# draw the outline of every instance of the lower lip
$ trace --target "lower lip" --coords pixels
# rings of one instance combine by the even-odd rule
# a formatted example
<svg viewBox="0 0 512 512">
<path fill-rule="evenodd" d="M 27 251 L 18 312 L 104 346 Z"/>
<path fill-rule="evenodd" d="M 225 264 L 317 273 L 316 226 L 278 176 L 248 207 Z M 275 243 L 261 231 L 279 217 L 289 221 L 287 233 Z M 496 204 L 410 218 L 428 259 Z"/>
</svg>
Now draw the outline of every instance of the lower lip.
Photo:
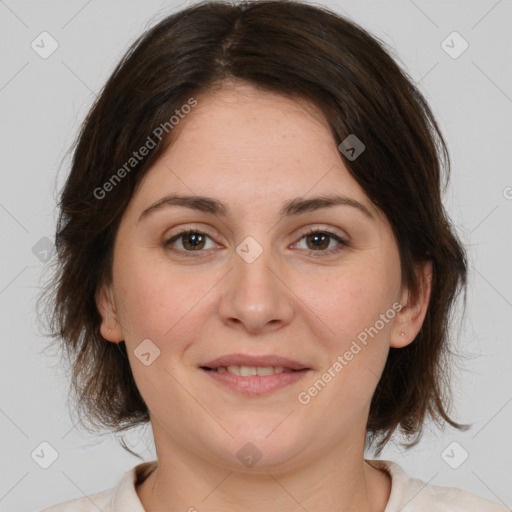
<svg viewBox="0 0 512 512">
<path fill-rule="evenodd" d="M 226 371 L 222 373 L 215 371 L 205 370 L 201 368 L 201 370 L 217 381 L 228 387 L 245 395 L 250 396 L 256 396 L 271 393 L 301 380 L 311 370 L 307 369 L 303 370 L 264 376 L 242 376 L 234 375 Z"/>
</svg>

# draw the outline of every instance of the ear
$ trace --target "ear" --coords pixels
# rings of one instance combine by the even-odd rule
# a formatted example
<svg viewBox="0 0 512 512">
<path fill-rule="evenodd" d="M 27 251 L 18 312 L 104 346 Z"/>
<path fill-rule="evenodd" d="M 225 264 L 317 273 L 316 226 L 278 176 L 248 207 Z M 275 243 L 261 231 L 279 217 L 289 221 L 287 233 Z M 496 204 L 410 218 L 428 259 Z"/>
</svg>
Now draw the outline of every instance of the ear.
<svg viewBox="0 0 512 512">
<path fill-rule="evenodd" d="M 420 330 L 424 320 L 427 311 L 431 293 L 432 275 L 432 263 L 430 261 L 420 264 L 416 269 L 419 283 L 419 291 L 417 297 L 413 297 L 408 289 L 403 290 L 399 301 L 403 308 L 398 312 L 391 335 L 390 346 L 396 348 L 402 348 L 413 342 Z"/>
<path fill-rule="evenodd" d="M 96 303 L 99 311 L 102 318 L 100 326 L 100 330 L 102 337 L 109 341 L 117 343 L 124 340 L 124 338 L 118 318 L 114 297 L 111 287 L 103 284 L 96 295 Z"/>
</svg>

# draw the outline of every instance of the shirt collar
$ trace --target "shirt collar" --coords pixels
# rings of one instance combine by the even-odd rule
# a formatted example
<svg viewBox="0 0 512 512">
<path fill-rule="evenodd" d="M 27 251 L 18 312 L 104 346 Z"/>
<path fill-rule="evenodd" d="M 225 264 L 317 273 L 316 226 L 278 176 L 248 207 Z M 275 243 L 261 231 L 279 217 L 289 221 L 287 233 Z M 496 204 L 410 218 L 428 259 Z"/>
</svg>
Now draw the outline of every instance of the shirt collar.
<svg viewBox="0 0 512 512">
<path fill-rule="evenodd" d="M 114 491 L 112 502 L 112 512 L 145 512 L 141 502 L 136 491 L 136 485 L 146 479 L 149 475 L 157 466 L 157 461 L 144 462 L 134 467 L 125 473 Z"/>
<path fill-rule="evenodd" d="M 112 501 L 112 512 L 145 512 L 141 502 L 136 491 L 136 485 L 146 479 L 157 467 L 157 460 L 146 462 L 139 464 L 126 472 L 117 486 L 114 490 Z M 404 501 L 408 478 L 400 466 L 393 462 L 385 460 L 366 460 L 367 463 L 380 470 L 388 473 L 391 478 L 391 490 L 387 505 L 384 512 L 396 512 Z"/>
<path fill-rule="evenodd" d="M 400 510 L 404 503 L 406 492 L 408 485 L 408 477 L 400 466 L 392 461 L 384 460 L 366 460 L 367 463 L 375 468 L 388 473 L 391 479 L 391 489 L 387 504 L 383 512 L 395 512 Z"/>
</svg>

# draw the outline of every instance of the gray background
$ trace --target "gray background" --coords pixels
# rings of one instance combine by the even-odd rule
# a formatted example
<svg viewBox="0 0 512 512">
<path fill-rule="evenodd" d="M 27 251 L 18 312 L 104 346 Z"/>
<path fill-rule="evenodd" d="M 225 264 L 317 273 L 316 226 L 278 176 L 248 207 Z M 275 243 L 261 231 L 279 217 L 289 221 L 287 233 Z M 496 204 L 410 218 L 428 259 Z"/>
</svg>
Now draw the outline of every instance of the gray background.
<svg viewBox="0 0 512 512">
<path fill-rule="evenodd" d="M 3 117 L 0 126 L 1 168 L 0 209 L 1 248 L 0 295 L 2 357 L 0 361 L 0 511 L 33 511 L 61 501 L 107 489 L 118 482 L 122 473 L 141 461 L 123 451 L 113 435 L 91 436 L 74 427 L 66 405 L 68 382 L 64 370 L 56 365 L 59 359 L 40 353 L 46 341 L 38 331 L 34 307 L 45 264 L 45 238 L 53 239 L 56 213 L 55 196 L 68 170 L 69 160 L 64 157 L 94 97 L 130 43 L 146 28 L 188 3 L 154 1 L 5 1 L 0 1 L 0 105 Z M 428 99 L 447 139 L 453 161 L 451 183 L 444 195 L 449 212 L 470 254 L 470 278 L 467 315 L 462 331 L 453 331 L 458 346 L 468 357 L 461 361 L 453 385 L 456 419 L 475 425 L 465 434 L 448 428 L 444 433 L 428 429 L 422 442 L 410 452 L 391 445 L 380 458 L 395 460 L 411 475 L 433 484 L 462 487 L 512 507 L 512 443 L 509 435 L 512 416 L 511 356 L 512 281 L 511 277 L 512 177 L 510 170 L 510 132 L 512 121 L 512 4 L 511 0 L 453 1 L 398 0 L 374 1 L 339 0 L 323 3 L 350 17 L 391 45 Z M 147 460 L 155 458 L 149 427 L 128 435 L 132 447 L 144 453 Z M 456 59 L 447 54 L 441 43 L 455 30 L 469 43 L 469 48 Z M 30 45 L 45 30 L 58 42 L 58 49 L 44 60 Z M 45 440 L 58 452 L 58 459 L 45 470 L 30 456 L 34 452 L 50 456 L 39 444 Z M 462 48 L 460 39 L 448 39 L 452 54 Z M 450 468 L 462 461 L 465 451 L 470 455 L 457 469 Z"/>
</svg>

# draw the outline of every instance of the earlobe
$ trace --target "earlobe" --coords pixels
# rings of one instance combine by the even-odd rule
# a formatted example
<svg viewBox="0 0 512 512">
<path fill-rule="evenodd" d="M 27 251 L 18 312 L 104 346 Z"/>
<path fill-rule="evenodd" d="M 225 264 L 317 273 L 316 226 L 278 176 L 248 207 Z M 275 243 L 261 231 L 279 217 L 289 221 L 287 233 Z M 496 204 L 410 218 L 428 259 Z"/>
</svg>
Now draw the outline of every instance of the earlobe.
<svg viewBox="0 0 512 512">
<path fill-rule="evenodd" d="M 400 302 L 402 308 L 397 315 L 391 334 L 390 346 L 394 348 L 402 348 L 413 342 L 420 330 L 427 312 L 431 293 L 432 277 L 432 263 L 429 261 L 424 263 L 418 268 L 417 273 L 419 284 L 419 288 L 417 296 L 413 296 L 407 289 L 403 291 Z"/>
<path fill-rule="evenodd" d="M 117 343 L 123 340 L 123 335 L 117 317 L 116 307 L 111 288 L 104 285 L 101 287 L 96 296 L 96 302 L 101 318 L 100 330 L 102 337 L 111 342 Z"/>
</svg>

